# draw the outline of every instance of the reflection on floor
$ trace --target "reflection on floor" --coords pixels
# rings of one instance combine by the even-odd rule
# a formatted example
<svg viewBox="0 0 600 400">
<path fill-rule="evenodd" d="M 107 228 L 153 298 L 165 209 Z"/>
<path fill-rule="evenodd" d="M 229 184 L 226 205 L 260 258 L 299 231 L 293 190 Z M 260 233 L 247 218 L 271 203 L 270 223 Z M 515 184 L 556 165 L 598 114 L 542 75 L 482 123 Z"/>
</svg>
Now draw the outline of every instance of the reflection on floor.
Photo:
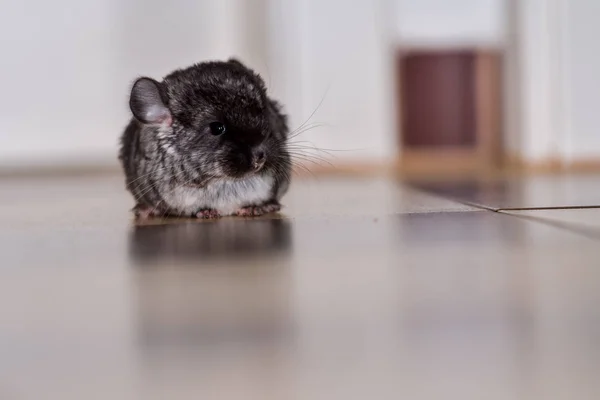
<svg viewBox="0 0 600 400">
<path fill-rule="evenodd" d="M 135 225 L 127 210 L 132 206 L 119 177 L 79 179 L 7 180 L 0 183 L 0 399 L 274 399 L 600 399 L 600 267 L 597 242 L 600 231 L 600 210 L 521 210 L 526 208 L 600 205 L 599 177 L 532 178 L 478 185 L 427 185 L 432 195 L 389 180 L 320 179 L 298 182 L 286 199 L 284 213 L 266 218 L 210 221 L 155 221 Z"/>
</svg>

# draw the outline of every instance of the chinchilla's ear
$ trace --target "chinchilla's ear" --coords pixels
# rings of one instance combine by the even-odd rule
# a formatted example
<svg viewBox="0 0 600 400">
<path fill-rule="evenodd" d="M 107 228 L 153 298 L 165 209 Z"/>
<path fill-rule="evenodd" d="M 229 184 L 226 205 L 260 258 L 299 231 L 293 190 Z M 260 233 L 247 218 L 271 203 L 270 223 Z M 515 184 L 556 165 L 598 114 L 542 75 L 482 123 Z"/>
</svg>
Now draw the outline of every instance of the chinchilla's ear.
<svg viewBox="0 0 600 400">
<path fill-rule="evenodd" d="M 228 60 L 229 63 L 240 67 L 247 68 L 241 61 L 234 57 L 233 57 Z"/>
<path fill-rule="evenodd" d="M 230 58 L 229 58 L 227 62 L 231 65 L 242 69 L 254 75 L 262 89 L 266 89 L 266 85 L 263 78 L 257 73 L 252 69 L 247 66 L 242 62 L 238 59 L 234 57 Z"/>
<path fill-rule="evenodd" d="M 158 124 L 171 125 L 172 119 L 171 113 L 163 100 L 160 90 L 160 83 L 151 78 L 143 77 L 136 80 L 132 88 L 129 102 L 130 108 L 135 118 L 142 123 L 151 124 Z"/>
</svg>

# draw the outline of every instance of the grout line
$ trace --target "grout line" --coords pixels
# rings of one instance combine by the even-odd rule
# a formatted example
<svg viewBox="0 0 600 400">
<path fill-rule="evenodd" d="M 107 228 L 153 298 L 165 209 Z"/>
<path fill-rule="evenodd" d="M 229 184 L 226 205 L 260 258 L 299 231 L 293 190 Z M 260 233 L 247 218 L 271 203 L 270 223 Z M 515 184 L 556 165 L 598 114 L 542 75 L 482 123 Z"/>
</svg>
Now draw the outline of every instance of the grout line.
<svg viewBox="0 0 600 400">
<path fill-rule="evenodd" d="M 579 228 L 570 224 L 551 221 L 543 218 L 513 213 L 510 212 L 519 211 L 552 210 L 585 209 L 600 209 L 600 206 L 575 206 L 528 208 L 494 208 L 480 204 L 449 196 L 445 196 L 422 189 L 421 188 L 413 187 L 413 189 L 448 200 L 469 206 L 485 211 L 489 211 L 506 216 L 516 218 L 546 225 L 554 228 L 568 231 L 575 234 L 583 236 L 589 239 L 600 240 L 600 232 L 594 230 L 583 228 Z"/>
<path fill-rule="evenodd" d="M 469 206 L 475 208 L 486 211 L 497 212 L 501 210 L 496 208 L 486 206 L 481 204 L 468 201 L 455 197 L 443 195 L 435 192 L 424 189 L 414 186 L 410 186 L 412 189 L 422 193 L 442 199 Z"/>
<path fill-rule="evenodd" d="M 534 207 L 504 207 L 498 208 L 477 203 L 466 200 L 456 197 L 443 195 L 435 192 L 413 187 L 413 188 L 429 195 L 433 195 L 444 199 L 481 209 L 495 212 L 510 211 L 520 211 L 553 210 L 561 210 L 584 209 L 600 209 L 600 205 L 567 206 L 556 206 Z"/>
<path fill-rule="evenodd" d="M 600 209 L 600 206 L 550 206 L 546 207 L 518 207 L 512 208 L 510 207 L 497 209 L 497 211 L 533 211 L 540 210 L 538 211 L 547 210 L 562 210 L 585 209 Z"/>
<path fill-rule="evenodd" d="M 487 206 L 477 203 L 456 199 L 452 199 L 452 201 L 459 202 L 459 203 L 483 210 L 497 213 L 501 210 L 491 207 Z M 448 198 L 446 199 L 450 199 L 452 198 Z"/>
<path fill-rule="evenodd" d="M 406 186 L 413 190 L 427 195 L 454 202 L 476 208 L 482 210 L 497 212 L 498 210 L 493 208 L 487 207 L 487 206 L 467 201 L 451 196 L 444 195 L 418 186 L 413 184 L 407 183 Z"/>
</svg>

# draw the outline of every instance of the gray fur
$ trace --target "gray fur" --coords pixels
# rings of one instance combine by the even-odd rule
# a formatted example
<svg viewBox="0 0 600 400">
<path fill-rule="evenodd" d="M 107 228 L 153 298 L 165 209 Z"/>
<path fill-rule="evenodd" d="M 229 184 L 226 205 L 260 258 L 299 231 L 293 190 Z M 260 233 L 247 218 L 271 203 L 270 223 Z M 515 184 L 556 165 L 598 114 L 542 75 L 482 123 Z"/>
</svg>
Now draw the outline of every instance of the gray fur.
<svg viewBox="0 0 600 400">
<path fill-rule="evenodd" d="M 286 148 L 288 131 L 286 116 L 281 113 L 279 105 L 268 97 L 262 79 L 239 62 L 231 60 L 227 62 L 213 62 L 198 64 L 186 69 L 175 71 L 159 82 L 146 78 L 139 79 L 133 87 L 130 106 L 134 116 L 122 135 L 119 158 L 126 176 L 126 186 L 136 200 L 136 209 L 151 210 L 155 215 L 194 216 L 204 210 L 214 210 L 220 215 L 231 215 L 246 207 L 277 206 L 289 187 L 291 168 L 290 156 Z M 211 132 L 209 125 L 217 120 L 228 128 L 224 134 L 218 136 Z M 257 171 L 256 156 L 260 151 L 266 155 L 264 166 Z"/>
</svg>

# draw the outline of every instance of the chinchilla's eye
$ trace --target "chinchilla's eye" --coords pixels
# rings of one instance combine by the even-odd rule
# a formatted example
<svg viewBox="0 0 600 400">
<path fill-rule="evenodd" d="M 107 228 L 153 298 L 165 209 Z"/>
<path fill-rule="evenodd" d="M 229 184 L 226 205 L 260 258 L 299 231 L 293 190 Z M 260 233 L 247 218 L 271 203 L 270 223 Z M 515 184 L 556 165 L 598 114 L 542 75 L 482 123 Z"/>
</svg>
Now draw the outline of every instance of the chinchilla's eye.
<svg viewBox="0 0 600 400">
<path fill-rule="evenodd" d="M 226 128 L 224 124 L 220 122 L 213 122 L 209 124 L 210 130 L 213 135 L 218 136 L 223 134 L 226 132 Z"/>
</svg>

